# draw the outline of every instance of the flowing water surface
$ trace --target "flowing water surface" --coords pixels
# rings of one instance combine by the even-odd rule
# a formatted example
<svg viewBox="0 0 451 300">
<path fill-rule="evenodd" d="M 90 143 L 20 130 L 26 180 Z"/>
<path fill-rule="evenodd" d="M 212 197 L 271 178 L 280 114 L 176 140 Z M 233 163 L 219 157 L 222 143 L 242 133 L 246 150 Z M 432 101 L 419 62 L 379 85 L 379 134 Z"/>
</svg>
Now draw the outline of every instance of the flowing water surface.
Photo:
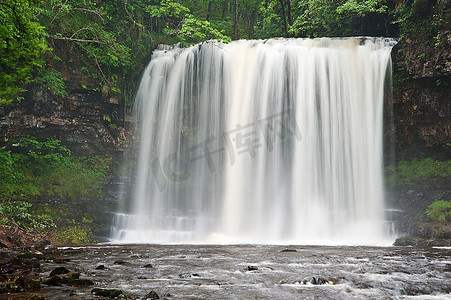
<svg viewBox="0 0 451 300">
<path fill-rule="evenodd" d="M 174 299 L 451 299 L 451 249 L 427 249 L 404 247 L 353 247 L 249 245 L 100 245 L 71 249 L 66 249 L 62 252 L 71 259 L 64 266 L 71 270 L 79 269 L 83 278 L 91 279 L 96 282 L 96 288 L 109 288 L 120 289 L 130 298 L 142 298 L 153 289 L 161 298 Z M 42 290 L 49 299 L 64 299 L 71 294 L 82 299 L 92 299 L 91 288 L 59 287 L 47 287 Z M 43 265 L 44 271 L 49 272 L 60 264 L 49 262 Z M 324 278 L 327 282 L 321 285 L 311 284 L 312 278 Z M 106 269 L 96 270 L 97 265 L 104 265 Z"/>
</svg>

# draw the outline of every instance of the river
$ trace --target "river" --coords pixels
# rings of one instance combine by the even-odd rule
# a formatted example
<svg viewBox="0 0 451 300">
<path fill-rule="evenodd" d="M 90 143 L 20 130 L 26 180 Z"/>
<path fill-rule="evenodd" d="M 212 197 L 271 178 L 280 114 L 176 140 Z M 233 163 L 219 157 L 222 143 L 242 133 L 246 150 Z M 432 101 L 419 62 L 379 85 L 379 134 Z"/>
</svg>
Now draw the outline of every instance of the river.
<svg viewBox="0 0 451 300">
<path fill-rule="evenodd" d="M 120 289 L 130 299 L 140 299 L 153 290 L 163 299 L 365 299 L 451 299 L 451 252 L 449 248 L 382 247 L 246 245 L 122 245 L 103 244 L 92 246 L 73 248 L 61 248 L 63 257 L 67 261 L 63 264 L 68 270 L 81 272 L 81 277 L 95 281 L 95 287 L 44 287 L 39 293 L 50 299 L 63 299 L 71 295 L 80 299 L 93 299 L 91 292 L 93 288 Z M 59 259 L 59 264 L 53 261 L 47 261 L 41 267 L 43 277 L 49 276 L 50 271 L 60 266 L 64 259 Z M 325 284 L 318 285 L 312 284 L 312 276 L 316 281 L 325 280 Z M 100 264 L 106 267 L 101 270 L 96 269 Z"/>
</svg>

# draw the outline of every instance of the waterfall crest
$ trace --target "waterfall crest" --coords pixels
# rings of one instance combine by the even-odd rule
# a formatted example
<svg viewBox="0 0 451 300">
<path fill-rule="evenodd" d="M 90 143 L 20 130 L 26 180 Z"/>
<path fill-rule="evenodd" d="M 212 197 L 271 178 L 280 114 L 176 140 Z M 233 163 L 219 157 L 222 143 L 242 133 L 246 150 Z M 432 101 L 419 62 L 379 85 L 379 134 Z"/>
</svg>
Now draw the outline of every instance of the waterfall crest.
<svg viewBox="0 0 451 300">
<path fill-rule="evenodd" d="M 382 38 L 354 38 L 336 39 L 323 38 L 319 39 L 297 39 L 241 40 L 227 44 L 211 41 L 185 48 L 162 46 L 155 51 L 143 75 L 135 101 L 137 127 L 140 137 L 136 175 L 136 185 L 127 210 L 115 215 L 112 238 L 116 242 L 174 243 L 186 242 L 209 243 L 377 244 L 385 240 L 382 162 L 384 88 L 387 76 L 391 76 L 391 49 L 395 41 Z"/>
</svg>

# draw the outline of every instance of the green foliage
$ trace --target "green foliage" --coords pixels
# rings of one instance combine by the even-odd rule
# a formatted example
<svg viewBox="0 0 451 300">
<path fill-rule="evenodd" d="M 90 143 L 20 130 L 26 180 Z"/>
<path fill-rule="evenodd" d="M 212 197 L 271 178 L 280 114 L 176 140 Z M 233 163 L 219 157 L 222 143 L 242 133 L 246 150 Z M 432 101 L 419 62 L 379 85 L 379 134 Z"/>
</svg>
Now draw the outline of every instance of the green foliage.
<svg viewBox="0 0 451 300">
<path fill-rule="evenodd" d="M 191 15 L 187 15 L 180 30 L 177 35 L 178 39 L 183 43 L 188 44 L 211 39 L 216 39 L 227 43 L 231 41 L 231 38 L 225 35 L 216 29 L 211 26 L 210 22 L 206 21 L 202 21 L 197 19 Z"/>
<path fill-rule="evenodd" d="M 258 28 L 255 33 L 256 37 L 261 39 L 280 36 L 284 36 L 283 29 L 280 25 L 282 22 L 282 17 L 277 11 L 278 1 L 269 1 L 266 5 L 262 5 L 258 7 L 258 14 L 263 17 L 259 21 Z M 293 33 L 293 31 L 290 32 Z"/>
<path fill-rule="evenodd" d="M 177 27 L 177 21 L 182 22 L 185 15 L 190 13 L 189 9 L 181 4 L 176 2 L 172 0 L 161 0 L 158 5 L 151 5 L 146 8 L 146 11 L 153 17 L 159 18 L 166 23 L 171 23 Z"/>
<path fill-rule="evenodd" d="M 41 71 L 37 75 L 34 80 L 34 84 L 35 83 L 41 86 L 49 91 L 54 95 L 58 96 L 63 97 L 67 96 L 67 92 L 65 86 L 62 76 L 60 72 L 56 70 L 48 68 L 46 68 Z"/>
<path fill-rule="evenodd" d="M 114 130 L 117 129 L 117 125 L 113 123 L 112 124 L 111 117 L 108 115 L 103 115 L 103 119 L 107 124 L 109 128 Z"/>
<path fill-rule="evenodd" d="M 440 201 L 436 201 L 431 204 L 427 209 L 426 211 L 426 215 L 433 221 L 438 222 L 450 222 L 451 220 L 451 201 L 447 201 L 441 200 Z"/>
<path fill-rule="evenodd" d="M 297 1 L 297 7 L 298 13 L 293 25 L 290 29 L 291 34 L 295 36 L 320 37 L 326 36 L 331 37 L 374 35 L 388 35 L 388 29 L 385 23 L 389 23 L 389 9 L 385 0 L 344 0 L 336 1 L 314 0 Z"/>
<path fill-rule="evenodd" d="M 390 166 L 385 169 L 387 183 L 391 186 L 405 186 L 412 185 L 419 181 L 434 177 L 440 177 L 451 178 L 451 160 L 445 161 L 440 161 L 429 158 L 419 160 L 415 159 L 411 161 L 402 160 L 396 167 Z"/>
<path fill-rule="evenodd" d="M 51 233 L 51 239 L 61 244 L 76 244 L 90 242 L 92 235 L 90 227 L 93 226 L 93 218 L 84 210 L 76 207 L 102 197 L 103 193 L 102 189 L 107 181 L 107 173 L 109 169 L 109 159 L 97 156 L 93 157 L 75 156 L 58 140 L 50 139 L 39 141 L 32 137 L 24 137 L 17 140 L 12 146 L 10 152 L 0 148 L 0 225 L 10 225 L 14 223 L 25 230 L 45 234 Z"/>
<path fill-rule="evenodd" d="M 79 225 L 75 225 L 59 230 L 52 234 L 51 238 L 55 245 L 74 245 L 85 244 L 89 243 L 92 239 L 92 234 L 91 229 L 87 226 Z"/>
<path fill-rule="evenodd" d="M 433 45 L 440 51 L 441 46 L 442 32 L 446 32 L 451 25 L 451 11 L 446 7 L 450 5 L 445 1 L 413 0 L 409 0 L 400 2 L 393 14 L 396 19 L 392 22 L 400 26 L 400 35 L 401 39 L 410 36 L 416 37 L 421 36 L 423 43 Z M 415 59 L 415 57 L 406 57 L 406 59 Z"/>
<path fill-rule="evenodd" d="M 200 19 L 191 14 L 190 9 L 175 1 L 171 0 L 163 0 L 157 5 L 151 5 L 146 8 L 146 11 L 149 12 L 152 17 L 158 21 L 157 23 L 166 25 L 164 28 L 157 27 L 158 30 L 167 35 L 171 35 L 176 36 L 179 41 L 186 45 L 195 43 L 210 39 L 214 39 L 221 40 L 225 42 L 229 42 L 232 40 L 218 29 L 213 27 L 209 21 Z"/>
<path fill-rule="evenodd" d="M 46 41 L 43 37 L 44 33 L 43 27 L 38 23 L 35 15 L 38 12 L 41 1 L 37 0 L 10 0 L 6 1 L 0 1 L 0 86 L 0 105 L 9 104 L 16 100 L 21 100 L 20 94 L 25 90 L 24 85 L 30 83 L 32 73 L 35 68 L 41 66 L 42 61 L 38 59 L 48 49 Z"/>
<path fill-rule="evenodd" d="M 109 160 L 99 156 L 94 157 L 72 156 L 70 150 L 63 146 L 59 140 L 51 139 L 42 142 L 30 137 L 20 138 L 13 152 L 0 150 L 0 194 L 0 198 L 8 198 L 27 199 L 31 197 L 51 197 L 63 199 L 94 199 L 102 195 L 102 189 L 107 179 L 106 175 L 109 168 Z"/>
<path fill-rule="evenodd" d="M 36 214 L 31 211 L 32 204 L 27 202 L 19 201 L 11 202 L 13 201 L 2 201 L 0 204 L 0 225 L 10 225 L 15 222 L 20 228 L 27 230 L 39 232 L 48 230 L 55 227 L 55 224 L 51 216 L 47 214 Z"/>
<path fill-rule="evenodd" d="M 16 168 L 17 161 L 17 157 L 6 151 L 0 150 L 0 182 L 4 183 L 8 183 L 21 182 L 25 181 L 25 175 L 21 171 Z"/>
<path fill-rule="evenodd" d="M 427 0 L 403 1 L 396 6 L 393 0 L 245 0 L 235 1 L 213 0 L 135 0 L 131 1 L 55 0 L 50 1 L 34 0 L 0 0 L 0 19 L 6 21 L 0 23 L 0 58 L 2 69 L 0 76 L 0 103 L 9 103 L 14 99 L 18 99 L 26 84 L 30 83 L 32 71 L 41 65 L 34 80 L 55 95 L 63 97 L 67 94 L 61 75 L 56 69 L 64 63 L 70 68 L 74 66 L 90 77 L 94 82 L 89 88 L 101 92 L 105 100 L 112 96 L 127 102 L 134 97 L 134 85 L 157 43 L 173 44 L 180 42 L 187 45 L 210 39 L 230 41 L 232 36 L 236 39 L 242 38 L 301 37 L 368 35 L 396 35 L 390 26 L 394 19 L 405 30 L 424 20 L 430 26 L 447 26 L 445 13 L 438 13 L 425 19 L 422 14 L 432 9 Z M 53 53 L 45 57 L 47 62 L 38 59 L 47 48 L 43 35 L 47 37 L 50 44 L 57 46 Z M 70 59 L 65 63 L 58 55 L 62 48 L 70 50 Z M 435 32 L 435 45 L 444 45 L 445 36 Z M 70 47 L 57 47 L 63 42 Z M 415 18 L 422 20 L 415 22 Z"/>
<path fill-rule="evenodd" d="M 103 120 L 106 122 L 111 123 L 111 117 L 109 115 L 105 115 L 104 113 L 103 118 Z"/>
<path fill-rule="evenodd" d="M 367 14 L 372 13 L 382 14 L 387 12 L 388 7 L 385 4 L 385 0 L 367 0 L 363 1 L 351 0 L 347 0 L 345 3 L 337 7 L 336 12 L 340 14 L 356 15 L 360 17 L 365 17 Z"/>
</svg>

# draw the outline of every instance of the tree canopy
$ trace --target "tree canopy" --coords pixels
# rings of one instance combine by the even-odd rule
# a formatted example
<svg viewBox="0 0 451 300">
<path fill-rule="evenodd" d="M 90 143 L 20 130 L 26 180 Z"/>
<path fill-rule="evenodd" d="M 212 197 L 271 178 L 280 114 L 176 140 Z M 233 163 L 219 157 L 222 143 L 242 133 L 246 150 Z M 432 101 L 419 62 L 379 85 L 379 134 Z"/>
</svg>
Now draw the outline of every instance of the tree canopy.
<svg viewBox="0 0 451 300">
<path fill-rule="evenodd" d="M 24 86 L 29 83 L 32 77 L 32 72 L 34 68 L 39 66 L 43 63 L 39 58 L 48 49 L 47 44 L 44 38 L 44 28 L 39 23 L 36 14 L 39 10 L 40 0 L 10 0 L 6 2 L 0 1 L 0 104 L 10 103 L 13 99 L 17 98 L 20 93 L 24 91 Z"/>
<path fill-rule="evenodd" d="M 66 96 L 63 77 L 56 67 L 61 60 L 52 49 L 59 43 L 65 43 L 79 61 L 74 65 L 97 83 L 97 88 L 102 94 L 120 95 L 121 100 L 132 94 L 131 82 L 140 73 L 151 52 L 158 43 L 190 45 L 204 40 L 215 39 L 228 42 L 233 39 L 283 37 L 401 36 L 413 28 L 428 28 L 433 36 L 438 34 L 437 28 L 445 26 L 447 11 L 430 14 L 431 9 L 440 1 L 416 0 L 226 0 L 121 0 L 113 1 L 73 0 L 0 0 L 0 105 L 20 99 L 22 93 L 30 83 L 34 82 L 58 96 Z"/>
</svg>

